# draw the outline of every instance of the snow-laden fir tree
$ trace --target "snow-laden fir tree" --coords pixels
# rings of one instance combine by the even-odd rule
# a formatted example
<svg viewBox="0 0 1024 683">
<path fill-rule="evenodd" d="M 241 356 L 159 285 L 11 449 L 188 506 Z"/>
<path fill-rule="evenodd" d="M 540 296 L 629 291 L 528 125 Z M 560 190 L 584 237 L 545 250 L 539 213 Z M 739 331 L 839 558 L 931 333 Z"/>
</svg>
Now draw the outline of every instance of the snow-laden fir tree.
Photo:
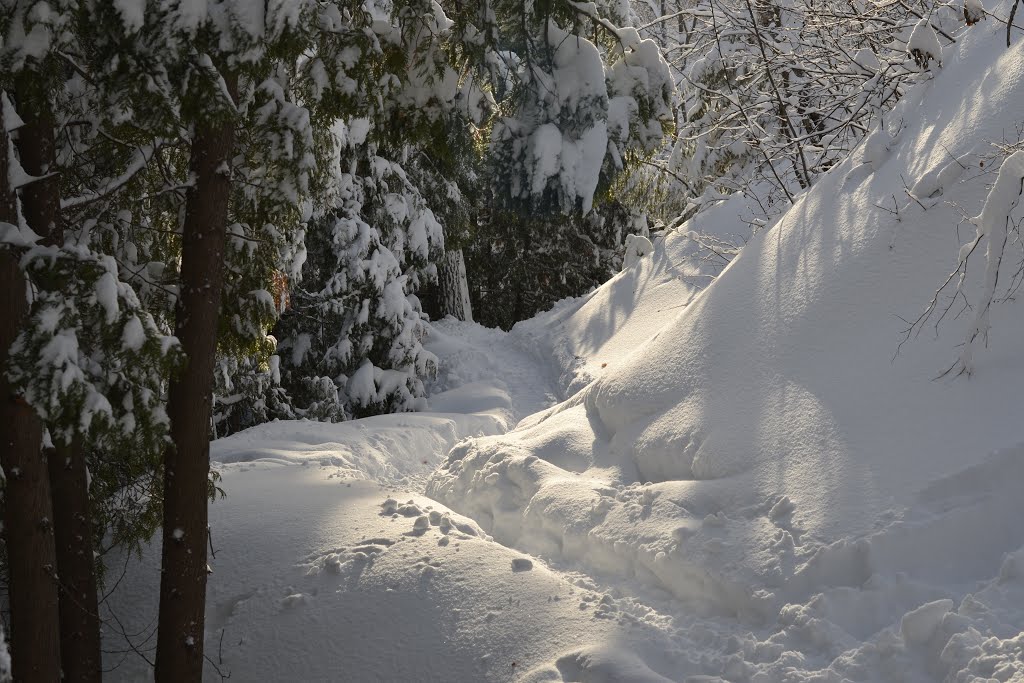
<svg viewBox="0 0 1024 683">
<path fill-rule="evenodd" d="M 17 257 L 20 283 L 9 290 L 13 297 L 28 293 L 26 315 L 10 316 L 13 344 L 5 340 L 3 371 L 18 405 L 30 408 L 46 432 L 45 444 L 38 434 L 5 451 L 5 456 L 36 459 L 44 445 L 52 502 L 43 527 L 37 519 L 30 526 L 53 530 L 56 560 L 33 557 L 38 545 L 23 547 L 16 515 L 30 507 L 16 500 L 12 485 L 5 520 L 12 600 L 12 628 L 17 634 L 14 661 L 17 676 L 47 678 L 45 667 L 60 666 L 67 676 L 83 679 L 98 675 L 100 664 L 94 549 L 115 516 L 107 498 L 96 500 L 110 467 L 150 480 L 168 428 L 161 389 L 174 360 L 174 340 L 163 333 L 131 287 L 124 282 L 109 239 L 112 216 L 104 200 L 129 184 L 121 162 L 99 150 L 111 144 L 91 145 L 78 131 L 91 130 L 107 111 L 87 68 L 73 58 L 82 53 L 84 17 L 75 4 L 7 3 L 0 61 L 0 86 L 12 96 L 3 96 L 4 120 L 16 143 L 7 150 L 4 172 L 9 188 L 18 190 L 17 214 L 0 236 L 8 258 Z M 18 576 L 24 563 L 37 562 L 60 574 L 60 657 L 41 649 L 43 634 L 31 631 L 49 627 L 46 592 L 25 585 Z M 37 500 L 50 495 L 44 481 L 35 478 Z M 11 472 L 27 471 L 20 464 L 4 463 Z M 124 542 L 123 524 L 110 537 Z"/>
<path fill-rule="evenodd" d="M 360 119 L 336 125 L 341 171 L 337 177 L 335 208 L 313 224 L 307 238 L 307 259 L 300 281 L 293 290 L 290 308 L 277 328 L 285 383 L 292 393 L 299 415 L 333 421 L 352 416 L 417 409 L 424 395 L 423 378 L 432 375 L 437 360 L 420 343 L 426 332 L 425 321 L 415 292 L 423 280 L 431 278 L 443 241 L 441 225 L 400 164 L 378 155 L 378 145 L 366 141 L 370 121 Z"/>
<path fill-rule="evenodd" d="M 163 457 L 163 502 L 164 558 L 161 621 L 157 660 L 157 678 L 177 680 L 201 674 L 203 590 L 206 573 L 206 499 L 210 490 L 207 448 L 215 351 L 238 367 L 272 368 L 274 344 L 267 332 L 280 309 L 271 290 L 281 278 L 294 277 L 302 261 L 302 235 L 319 179 L 317 172 L 330 149 L 310 125 L 314 114 L 333 121 L 349 92 L 345 75 L 350 61 L 352 8 L 341 4 L 302 2 L 265 8 L 262 3 L 200 5 L 174 2 L 19 4 L 3 14 L 3 77 L 26 124 L 18 130 L 20 167 L 5 173 L 6 188 L 21 184 L 22 215 L 7 213 L 3 234 L 21 257 L 20 276 L 31 279 L 34 293 L 29 320 L 15 345 L 13 376 L 31 408 L 48 424 L 54 443 L 84 450 L 99 473 L 107 463 L 123 475 L 129 445 L 138 459 L 158 449 L 149 474 Z M 126 505 L 119 508 L 144 524 L 120 517 L 126 534 L 152 527 L 153 515 Z M 62 146 L 51 157 L 35 163 L 31 154 L 55 140 Z M 94 488 L 113 498 L 136 479 L 130 472 L 126 485 Z M 60 212 L 57 218 L 34 220 L 34 206 Z M 15 625 L 15 641 L 28 644 L 30 632 Z M 34 202 L 35 187 L 46 189 L 45 203 Z M 179 362 L 171 332 L 181 343 Z M 197 627 L 199 636 L 179 637 Z M 71 280 L 58 295 L 60 279 Z"/>
<path fill-rule="evenodd" d="M 478 237 L 466 253 L 477 318 L 486 324 L 511 325 L 563 297 L 578 295 L 604 281 L 619 269 L 625 234 L 646 231 L 644 215 L 612 192 L 616 179 L 658 148 L 671 118 L 673 87 L 670 71 L 654 41 L 641 39 L 634 28 L 616 28 L 626 18 L 617 4 L 587 5 L 555 2 L 520 13 L 518 3 L 495 3 L 496 21 L 489 25 L 495 47 L 487 54 L 498 112 L 490 131 L 487 167 L 487 193 L 479 218 Z"/>
<path fill-rule="evenodd" d="M 282 382 L 291 396 L 295 415 L 330 420 L 423 407 L 424 380 L 432 375 L 437 360 L 421 346 L 428 329 L 417 292 L 437 277 L 436 265 L 444 253 L 445 232 L 459 240 L 469 223 L 462 187 L 473 151 L 467 130 L 482 118 L 488 99 L 471 70 L 458 73 L 453 66 L 469 54 L 464 36 L 476 34 L 448 18 L 439 4 L 417 1 L 372 7 L 361 34 L 374 39 L 362 44 L 353 65 L 350 97 L 345 101 L 347 116 L 327 124 L 336 156 L 327 170 L 328 188 L 318 200 L 321 210 L 306 234 L 306 261 L 300 275 L 291 282 L 289 306 L 276 330 Z"/>
<path fill-rule="evenodd" d="M 435 280 L 447 241 L 454 257 L 465 247 L 470 281 L 490 282 L 473 290 L 493 292 L 484 308 L 484 322 L 506 322 L 486 312 L 503 310 L 519 319 L 568 294 L 579 294 L 617 271 L 624 232 L 643 224 L 619 204 L 607 201 L 610 182 L 635 154 L 647 154 L 659 143 L 669 112 L 670 76 L 652 41 L 641 41 L 635 31 L 617 29 L 594 10 L 560 4 L 557 18 L 574 27 L 572 35 L 536 12 L 521 26 L 518 5 L 498 3 L 492 6 L 413 2 L 373 5 L 366 15 L 353 14 L 349 90 L 344 121 L 328 122 L 338 154 L 329 190 L 317 202 L 326 213 L 315 218 L 306 237 L 307 260 L 299 277 L 290 278 L 288 309 L 276 330 L 280 375 L 292 403 L 277 402 L 278 415 L 334 419 L 419 407 L 434 361 L 420 343 L 426 330 L 417 293 Z M 268 402 L 256 397 L 233 404 L 253 416 L 262 416 Z M 501 297 L 528 292 L 528 305 L 511 307 Z M 596 27 L 603 37 L 602 49 L 583 35 Z M 505 49 L 516 40 L 529 60 Z M 534 279 L 514 276 L 525 262 Z M 552 99 L 543 93 L 552 86 L 563 91 Z M 534 56 L 529 46 L 536 40 L 545 47 Z M 516 247 L 484 255 L 480 248 Z M 528 157 L 540 150 L 548 159 Z M 542 273 L 560 271 L 553 280 Z M 356 32 L 360 19 L 369 23 Z"/>
</svg>

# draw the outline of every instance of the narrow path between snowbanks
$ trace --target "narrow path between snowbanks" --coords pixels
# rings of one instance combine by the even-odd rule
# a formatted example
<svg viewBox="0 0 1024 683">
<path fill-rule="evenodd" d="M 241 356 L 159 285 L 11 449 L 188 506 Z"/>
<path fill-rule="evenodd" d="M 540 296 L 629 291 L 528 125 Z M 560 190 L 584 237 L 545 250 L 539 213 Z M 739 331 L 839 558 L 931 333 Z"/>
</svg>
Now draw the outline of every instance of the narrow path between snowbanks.
<svg viewBox="0 0 1024 683">
<path fill-rule="evenodd" d="M 207 678 L 251 681 L 449 681 L 571 680 L 598 675 L 598 680 L 667 681 L 661 674 L 692 669 L 677 638 L 643 606 L 603 590 L 586 577 L 553 572 L 537 559 L 495 543 L 477 524 L 420 494 L 429 474 L 460 439 L 505 432 L 523 416 L 550 406 L 556 393 L 545 365 L 508 333 L 450 320 L 441 322 L 428 344 L 441 363 L 430 413 L 388 415 L 337 424 L 295 421 L 269 423 L 212 443 L 211 455 L 227 496 L 210 506 L 211 548 L 206 632 Z M 154 545 L 137 560 L 110 563 L 117 589 L 102 609 L 109 622 L 104 641 L 109 680 L 134 681 L 151 677 L 159 577 L 159 550 Z"/>
<path fill-rule="evenodd" d="M 540 355 L 546 350 L 538 345 L 528 349 L 533 340 L 524 336 L 447 318 L 432 324 L 432 330 L 425 346 L 439 358 L 438 378 L 431 386 L 433 395 L 429 401 L 431 411 L 476 414 L 484 408 L 475 392 L 483 385 L 493 385 L 507 398 L 511 412 L 510 428 L 525 417 L 539 412 L 557 402 L 559 393 L 554 369 L 551 363 Z"/>
<path fill-rule="evenodd" d="M 505 433 L 526 416 L 540 411 L 556 402 L 556 390 L 547 366 L 515 337 L 503 331 L 450 319 L 435 322 L 424 346 L 438 357 L 438 377 L 430 384 L 429 412 L 380 415 L 342 423 L 326 423 L 303 420 L 277 421 L 260 425 L 212 443 L 211 457 L 215 464 L 263 462 L 333 467 L 335 476 L 373 481 L 421 492 L 429 475 L 455 444 L 464 439 Z"/>
</svg>

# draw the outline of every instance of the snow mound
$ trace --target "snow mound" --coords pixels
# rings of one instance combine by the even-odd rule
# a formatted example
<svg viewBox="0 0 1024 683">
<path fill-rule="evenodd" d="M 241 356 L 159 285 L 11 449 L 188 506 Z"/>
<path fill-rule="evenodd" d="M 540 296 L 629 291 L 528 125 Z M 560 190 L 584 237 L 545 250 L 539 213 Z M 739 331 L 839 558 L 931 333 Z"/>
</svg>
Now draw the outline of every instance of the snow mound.
<svg viewBox="0 0 1024 683">
<path fill-rule="evenodd" d="M 671 230 L 655 242 L 649 254 L 634 245 L 630 264 L 603 286 L 584 296 L 559 302 L 551 309 L 513 327 L 513 336 L 554 364 L 563 396 L 571 396 L 597 378 L 614 371 L 617 363 L 680 316 L 687 305 L 728 263 L 728 256 L 710 249 L 700 240 L 707 235 L 731 250 L 733 244 L 740 244 L 750 232 L 746 225 L 727 221 L 723 217 L 734 218 L 746 208 L 747 200 L 741 196 L 735 196 L 695 218 L 680 229 Z"/>
<path fill-rule="evenodd" d="M 392 483 L 401 483 L 423 477 L 436 466 L 436 453 L 446 451 L 464 437 L 500 433 L 507 422 L 501 414 L 489 411 L 474 414 L 438 413 L 413 413 L 378 416 L 356 421 L 333 424 L 307 421 L 286 421 L 263 424 L 213 442 L 210 454 L 215 466 L 236 463 L 272 463 L 328 466 L 334 468 L 338 476 Z M 494 396 L 491 392 L 478 392 L 473 395 L 477 400 L 507 403 L 507 395 Z"/>
<path fill-rule="evenodd" d="M 957 345 L 970 333 L 973 315 L 947 315 L 937 334 L 914 335 L 901 347 L 905 331 L 957 264 L 963 216 L 979 215 L 999 167 L 997 147 L 1024 122 L 1024 46 L 1003 47 L 990 30 L 974 27 L 942 56 L 942 69 L 922 80 L 852 157 L 820 179 L 774 226 L 757 234 L 703 292 L 669 267 L 686 246 L 678 235 L 657 241 L 654 252 L 581 302 L 565 303 L 541 319 L 563 325 L 561 337 L 541 336 L 537 322 L 516 329 L 554 346 L 568 400 L 521 422 L 514 432 L 460 442 L 428 483 L 427 494 L 466 515 L 504 544 L 605 576 L 666 590 L 706 614 L 727 614 L 776 628 L 773 635 L 751 639 L 740 672 L 727 679 L 805 680 L 794 671 L 830 670 L 821 680 L 888 680 L 904 666 L 952 681 L 1022 673 L 1019 632 L 1024 629 L 1024 609 L 1006 606 L 1008 587 L 997 578 L 1024 544 L 1023 503 L 1015 485 L 1024 473 L 1024 452 L 1015 397 L 1024 379 L 1019 343 L 1024 327 L 1020 306 L 1008 301 L 991 308 L 989 346 L 975 355 L 971 377 L 938 376 L 957 361 Z M 714 233 L 743 232 L 735 213 L 717 212 Z M 968 298 L 984 293 L 983 268 L 974 267 L 964 283 Z M 791 661 L 791 648 L 807 661 Z"/>
<path fill-rule="evenodd" d="M 424 478 L 437 466 L 439 458 L 463 438 L 502 433 L 513 427 L 522 416 L 540 410 L 553 402 L 553 391 L 535 359 L 502 332 L 448 318 L 434 324 L 424 347 L 438 358 L 439 375 L 432 388 L 428 412 L 389 414 L 334 424 L 301 420 L 266 423 L 213 442 L 210 457 L 217 464 L 268 462 L 332 467 L 336 476 L 409 486 Z"/>
</svg>

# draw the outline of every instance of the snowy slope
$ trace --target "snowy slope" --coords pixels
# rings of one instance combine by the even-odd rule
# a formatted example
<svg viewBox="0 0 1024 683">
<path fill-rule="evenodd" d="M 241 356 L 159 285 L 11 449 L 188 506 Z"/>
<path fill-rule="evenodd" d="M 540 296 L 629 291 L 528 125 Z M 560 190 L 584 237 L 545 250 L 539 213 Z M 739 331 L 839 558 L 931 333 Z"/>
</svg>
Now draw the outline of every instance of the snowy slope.
<svg viewBox="0 0 1024 683">
<path fill-rule="evenodd" d="M 516 324 L 512 333 L 553 363 L 563 395 L 571 396 L 595 379 L 614 371 L 619 362 L 679 316 L 700 290 L 706 287 L 728 262 L 726 258 L 703 247 L 691 237 L 710 235 L 729 244 L 741 244 L 749 233 L 749 227 L 732 219 L 745 210 L 745 198 L 735 196 L 692 220 L 680 229 L 674 229 L 655 240 L 651 253 L 625 268 L 608 282 L 587 295 L 558 302 L 553 309 Z"/>
<path fill-rule="evenodd" d="M 742 672 L 716 673 L 730 680 L 804 678 L 867 680 L 914 680 L 967 680 L 990 664 L 1021 676 L 1020 642 L 1006 642 L 1024 628 L 1024 608 L 1006 608 L 1004 578 L 1016 576 L 1016 554 L 1024 543 L 1024 498 L 1018 494 L 1024 459 L 1016 396 L 1024 377 L 1018 342 L 1024 330 L 1020 305 L 1005 303 L 993 310 L 990 347 L 979 353 L 972 377 L 934 379 L 954 362 L 972 316 L 947 317 L 935 338 L 929 326 L 895 355 L 904 330 L 955 267 L 959 245 L 973 233 L 960 214 L 979 214 L 995 174 L 990 155 L 1024 118 L 1024 47 L 1005 48 L 993 25 L 963 32 L 933 79 L 924 79 L 884 121 L 885 131 L 814 185 L 776 225 L 755 237 L 715 282 L 670 319 L 656 289 L 632 301 L 622 275 L 578 308 L 565 311 L 567 348 L 583 348 L 606 366 L 585 389 L 506 435 L 463 442 L 428 484 L 428 494 L 472 518 L 501 542 L 604 576 L 662 589 L 709 614 L 731 614 L 767 629 L 752 640 L 767 650 L 744 653 Z M 968 295 L 980 293 L 981 262 L 968 271 Z M 986 646 L 1000 651 L 984 666 L 973 660 Z M 677 286 L 668 298 L 683 304 L 687 291 Z M 785 660 L 792 647 L 801 661 Z"/>
</svg>

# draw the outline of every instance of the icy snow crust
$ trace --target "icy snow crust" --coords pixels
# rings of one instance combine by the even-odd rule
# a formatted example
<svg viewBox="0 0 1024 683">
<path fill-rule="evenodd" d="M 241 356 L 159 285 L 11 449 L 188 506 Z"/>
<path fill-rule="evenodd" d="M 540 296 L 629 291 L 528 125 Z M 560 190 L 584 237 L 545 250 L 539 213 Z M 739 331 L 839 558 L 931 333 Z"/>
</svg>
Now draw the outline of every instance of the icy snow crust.
<svg viewBox="0 0 1024 683">
<path fill-rule="evenodd" d="M 990 344 L 974 352 L 972 377 L 933 379 L 954 363 L 976 315 L 948 316 L 936 339 L 929 327 L 894 356 L 905 328 L 957 264 L 958 248 L 974 232 L 961 216 L 978 216 L 998 169 L 980 158 L 1024 119 L 1024 40 L 1007 52 L 991 27 L 979 25 L 962 35 L 936 75 L 915 88 L 849 160 L 824 177 L 779 222 L 755 236 L 721 275 L 689 234 L 744 235 L 742 197 L 729 201 L 640 250 L 624 272 L 594 292 L 519 325 L 510 334 L 449 320 L 436 324 L 426 346 L 441 362 L 429 412 L 386 416 L 334 425 L 290 421 L 265 425 L 213 443 L 212 453 L 228 497 L 210 507 L 213 548 L 205 640 L 211 681 L 220 670 L 240 681 L 551 681 L 722 683 L 965 682 L 1024 681 L 1024 439 L 1017 415 L 1024 370 L 1019 351 L 1024 319 L 1013 301 L 992 307 Z M 159 552 L 148 550 L 105 605 L 107 661 L 112 680 L 139 681 L 152 675 L 144 658 L 123 645 L 122 629 L 142 655 L 151 655 Z M 966 282 L 969 298 L 987 294 L 981 259 Z"/>
</svg>

